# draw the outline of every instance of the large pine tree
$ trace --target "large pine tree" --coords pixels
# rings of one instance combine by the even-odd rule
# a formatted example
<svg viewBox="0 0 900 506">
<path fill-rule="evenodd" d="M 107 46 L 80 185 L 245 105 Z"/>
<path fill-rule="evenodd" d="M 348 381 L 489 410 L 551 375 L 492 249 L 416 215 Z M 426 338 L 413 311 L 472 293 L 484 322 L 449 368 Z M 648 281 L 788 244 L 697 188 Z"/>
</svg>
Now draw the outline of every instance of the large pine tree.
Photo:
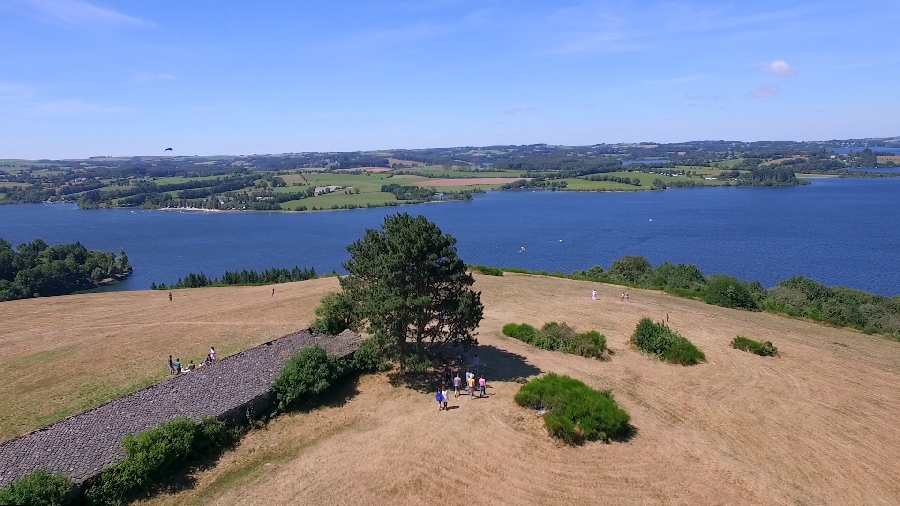
<svg viewBox="0 0 900 506">
<path fill-rule="evenodd" d="M 343 265 L 349 274 L 340 281 L 345 296 L 352 301 L 386 355 L 399 360 L 403 369 L 407 355 L 423 351 L 427 343 L 448 343 L 466 346 L 475 343 L 474 331 L 484 315 L 479 293 L 471 290 L 474 280 L 457 254 L 455 238 L 445 234 L 433 223 L 421 216 L 414 218 L 404 213 L 386 217 L 381 231 L 368 229 L 363 238 L 347 246 L 352 258 Z"/>
</svg>

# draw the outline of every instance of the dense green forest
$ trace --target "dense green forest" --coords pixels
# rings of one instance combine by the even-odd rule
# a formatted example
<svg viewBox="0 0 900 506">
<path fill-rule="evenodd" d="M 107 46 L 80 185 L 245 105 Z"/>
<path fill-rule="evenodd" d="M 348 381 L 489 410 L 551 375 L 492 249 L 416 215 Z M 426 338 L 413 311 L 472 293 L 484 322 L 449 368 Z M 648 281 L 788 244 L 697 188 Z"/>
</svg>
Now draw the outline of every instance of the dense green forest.
<svg viewBox="0 0 900 506">
<path fill-rule="evenodd" d="M 624 285 L 631 287 L 662 290 L 674 295 L 702 299 L 710 304 L 749 310 L 760 310 L 808 318 L 828 324 L 854 328 L 864 332 L 881 334 L 900 340 L 900 296 L 892 298 L 843 287 L 830 287 L 801 276 L 793 277 L 767 290 L 758 282 L 747 282 L 725 275 L 705 275 L 695 265 L 664 262 L 655 268 L 642 256 L 626 256 L 613 262 L 608 271 L 600 266 L 567 274 L 560 272 L 538 272 L 512 268 L 498 269 L 481 266 L 470 266 L 474 270 L 493 275 L 501 275 L 503 271 L 543 275 Z"/>
<path fill-rule="evenodd" d="M 160 284 L 152 283 L 150 289 L 155 290 L 167 290 L 183 288 L 196 288 L 212 286 L 229 286 L 273 284 L 300 281 L 317 278 L 318 276 L 314 268 L 300 268 L 295 266 L 292 270 L 275 268 L 259 272 L 245 269 L 241 271 L 226 271 L 222 278 L 210 278 L 202 272 L 198 274 L 191 273 L 171 284 Z"/>
<path fill-rule="evenodd" d="M 118 256 L 110 252 L 89 250 L 79 243 L 50 246 L 40 239 L 21 245 L 14 249 L 7 241 L 0 239 L 0 301 L 4 301 L 44 296 L 66 295 L 81 290 L 94 288 L 105 282 L 121 280 L 131 274 L 132 268 L 124 251 L 120 251 Z"/>
</svg>

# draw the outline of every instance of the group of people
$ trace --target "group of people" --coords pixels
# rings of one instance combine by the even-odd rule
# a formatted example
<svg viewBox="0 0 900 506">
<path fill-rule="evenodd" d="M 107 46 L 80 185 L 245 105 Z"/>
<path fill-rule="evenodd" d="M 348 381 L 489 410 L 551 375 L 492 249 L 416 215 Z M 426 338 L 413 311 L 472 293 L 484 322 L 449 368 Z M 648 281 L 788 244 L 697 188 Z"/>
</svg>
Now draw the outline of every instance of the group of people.
<svg viewBox="0 0 900 506">
<path fill-rule="evenodd" d="M 622 292 L 621 299 L 621 300 L 625 301 L 630 302 L 630 295 L 626 292 Z M 597 291 L 592 289 L 591 294 L 591 299 L 593 300 L 597 300 Z"/>
<path fill-rule="evenodd" d="M 168 365 L 170 370 L 170 374 L 173 375 L 189 372 L 195 370 L 195 369 L 214 362 L 217 360 L 216 355 L 216 351 L 214 347 L 211 347 L 209 352 L 204 361 L 199 364 L 195 365 L 192 359 L 187 365 L 181 363 L 180 358 L 173 359 L 173 355 L 169 355 L 168 360 Z"/>
<path fill-rule="evenodd" d="M 440 410 L 449 410 L 449 387 L 452 383 L 455 398 L 460 397 L 463 386 L 463 379 L 460 377 L 459 370 L 453 378 L 451 365 L 446 364 L 443 373 L 444 374 L 442 386 L 436 392 L 435 397 Z M 480 398 L 486 397 L 486 378 L 482 373 L 478 378 L 480 371 L 480 359 L 476 353 L 473 358 L 473 362 L 475 369 L 475 373 L 468 369 L 465 371 L 465 392 L 472 400 L 475 396 L 476 385 L 477 386 Z M 465 363 L 466 356 L 466 352 L 462 351 L 459 356 L 460 366 L 460 371 Z"/>
</svg>

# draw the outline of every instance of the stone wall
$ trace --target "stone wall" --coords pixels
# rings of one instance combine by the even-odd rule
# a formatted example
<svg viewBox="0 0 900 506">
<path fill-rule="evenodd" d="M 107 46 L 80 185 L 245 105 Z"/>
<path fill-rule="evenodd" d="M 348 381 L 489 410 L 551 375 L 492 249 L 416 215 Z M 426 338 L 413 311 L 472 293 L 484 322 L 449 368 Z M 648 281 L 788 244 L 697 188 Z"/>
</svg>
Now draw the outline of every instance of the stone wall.
<svg viewBox="0 0 900 506">
<path fill-rule="evenodd" d="M 120 462 L 126 458 L 120 443 L 125 436 L 151 429 L 179 417 L 197 420 L 207 415 L 234 422 L 242 420 L 248 406 L 260 411 L 272 400 L 270 384 L 291 356 L 309 346 L 318 345 L 333 355 L 344 357 L 353 353 L 358 346 L 359 336 L 346 331 L 338 336 L 318 336 L 303 330 L 225 358 L 194 371 L 177 375 L 154 385 L 57 422 L 44 428 L 0 445 L 0 488 L 38 468 L 64 474 L 79 483 L 98 474 L 104 469 Z"/>
</svg>

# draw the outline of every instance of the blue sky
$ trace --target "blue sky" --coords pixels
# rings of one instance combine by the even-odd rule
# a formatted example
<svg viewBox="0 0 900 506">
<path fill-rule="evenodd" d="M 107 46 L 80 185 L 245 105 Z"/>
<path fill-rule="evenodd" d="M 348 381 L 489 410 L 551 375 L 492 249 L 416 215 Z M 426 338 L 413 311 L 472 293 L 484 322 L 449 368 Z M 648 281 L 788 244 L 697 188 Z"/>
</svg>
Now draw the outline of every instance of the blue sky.
<svg viewBox="0 0 900 506">
<path fill-rule="evenodd" d="M 535 143 L 572 144 L 709 139 L 759 140 L 764 139 L 808 140 L 899 135 L 900 123 L 900 2 L 894 0 L 755 2 L 699 1 L 493 1 L 489 0 L 248 2 L 228 1 L 0 0 L 0 158 L 47 158 L 155 154 L 170 146 L 179 154 L 238 154 Z"/>
</svg>

